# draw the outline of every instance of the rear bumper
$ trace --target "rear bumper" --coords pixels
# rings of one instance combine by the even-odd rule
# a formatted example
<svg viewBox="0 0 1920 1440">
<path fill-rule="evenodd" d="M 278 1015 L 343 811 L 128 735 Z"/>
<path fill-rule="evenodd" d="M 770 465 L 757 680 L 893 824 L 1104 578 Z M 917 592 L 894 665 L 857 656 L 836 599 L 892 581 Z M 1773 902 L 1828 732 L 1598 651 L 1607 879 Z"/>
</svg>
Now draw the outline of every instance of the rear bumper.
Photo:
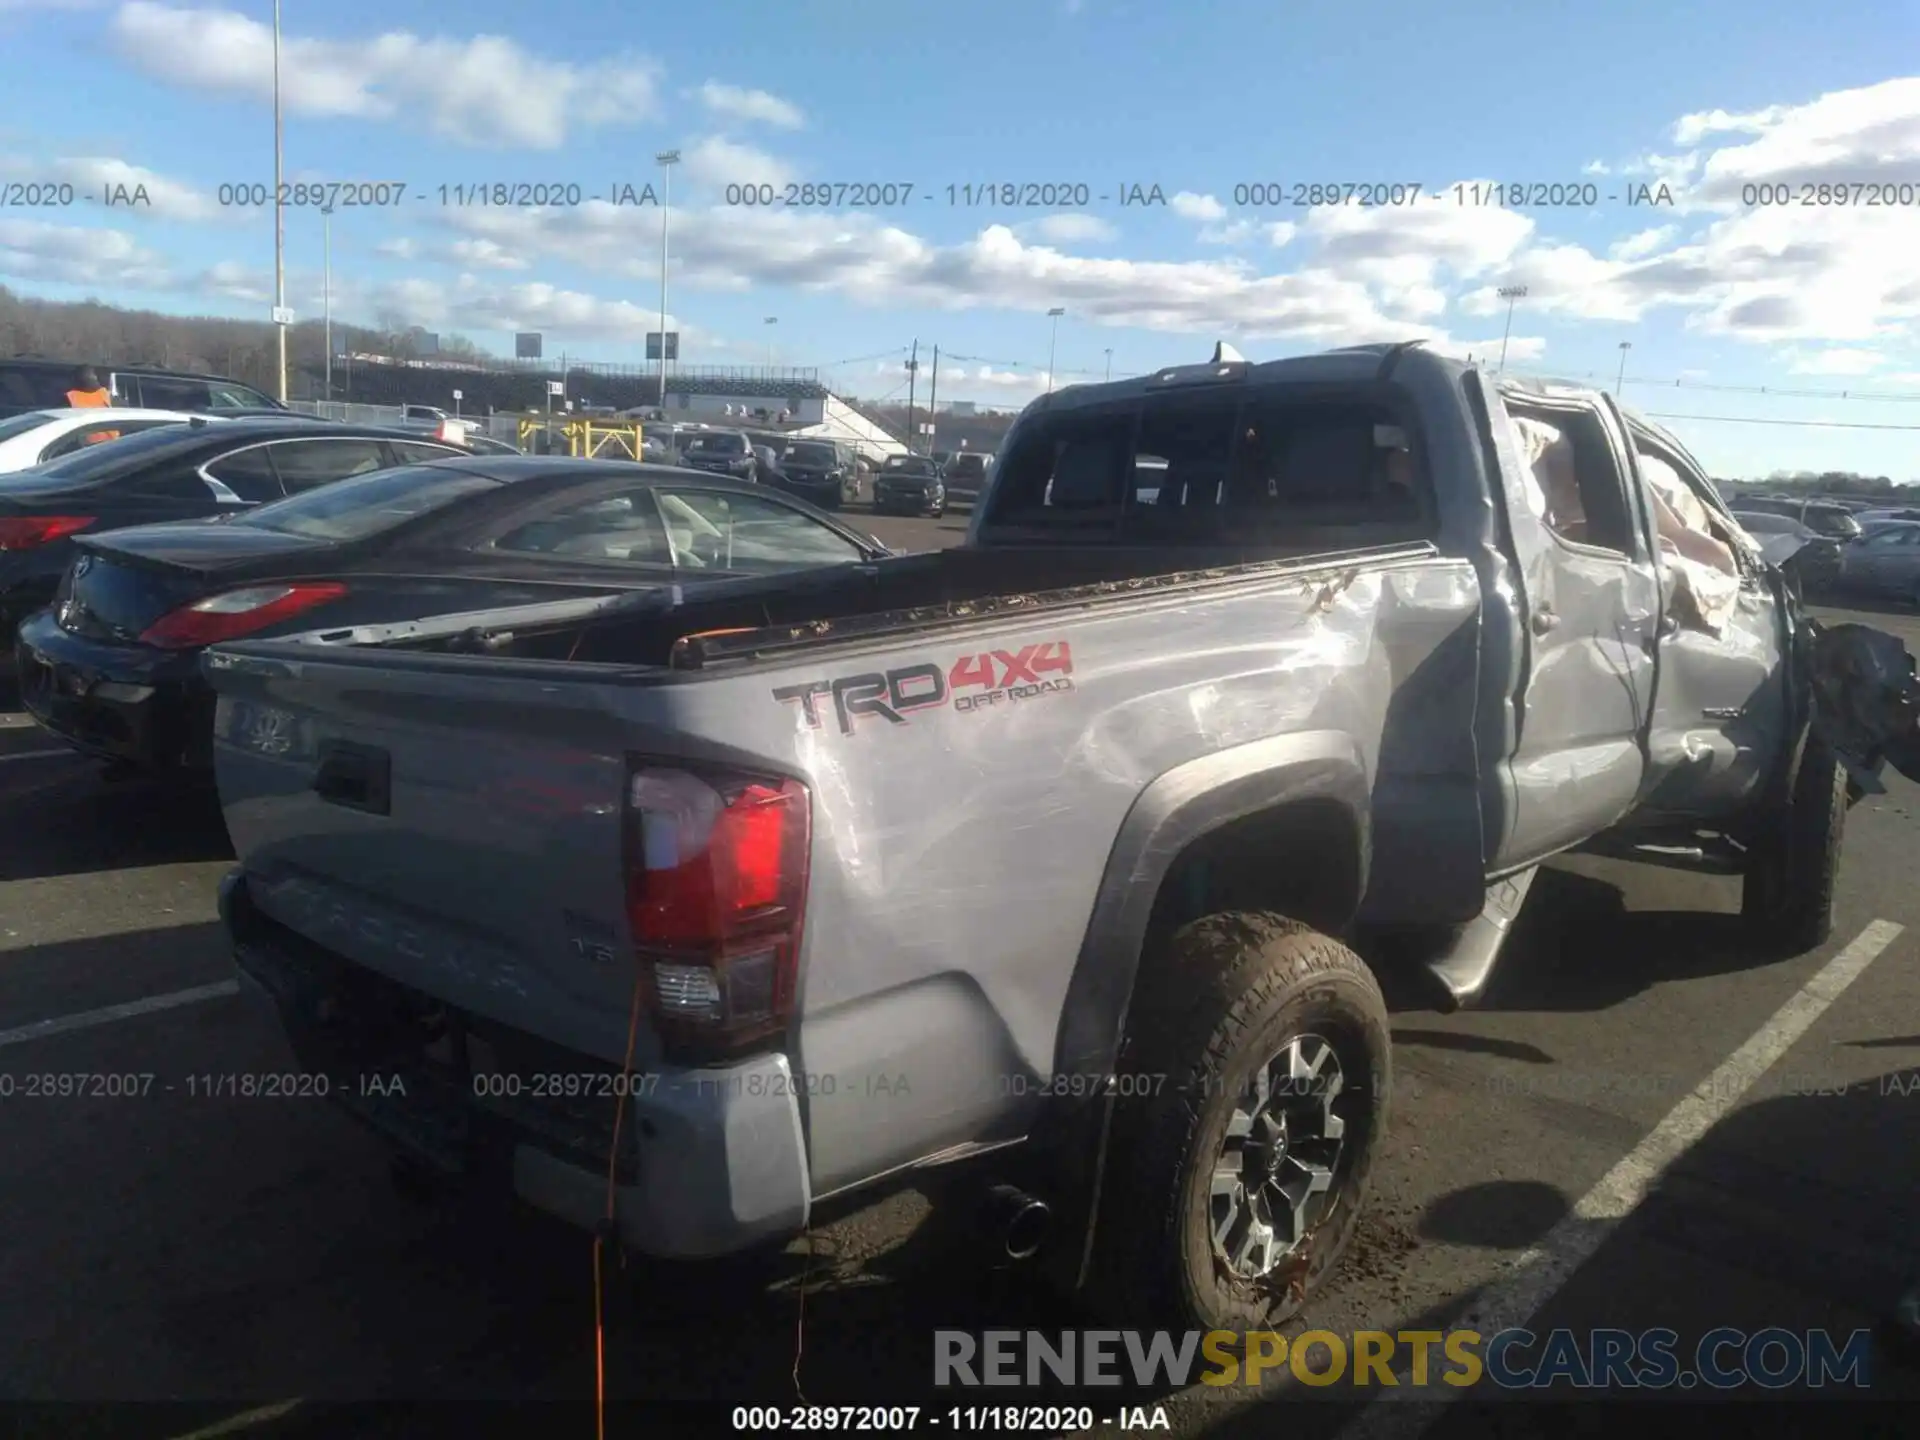
<svg viewBox="0 0 1920 1440">
<path fill-rule="evenodd" d="M 692 1260 L 732 1253 L 803 1231 L 810 1213 L 810 1180 L 794 1078 L 784 1055 L 765 1056 L 725 1068 L 690 1070 L 653 1067 L 625 1078 L 598 1062 L 459 1014 L 303 939 L 252 907 L 242 869 L 222 881 L 219 903 L 245 991 L 281 1026 L 303 1068 L 326 1079 L 327 1096 L 400 1151 L 444 1173 L 511 1190 L 530 1205 L 583 1229 L 595 1229 L 606 1217 L 609 1169 L 616 1175 L 615 1222 L 622 1244 L 639 1253 Z M 500 1068 L 476 1075 L 468 1052 L 477 1042 L 498 1047 Z M 425 1043 L 419 1015 L 435 1016 L 450 1038 Z M 623 1090 L 627 1101 L 617 1136 L 613 1119 Z M 540 1055 L 526 1065 L 508 1056 Z"/>
<path fill-rule="evenodd" d="M 920 514 L 944 507 L 945 493 L 918 489 L 910 490 L 883 489 L 876 486 L 873 504 L 875 511 Z"/>
<path fill-rule="evenodd" d="M 828 509 L 837 508 L 844 496 L 843 482 L 829 479 L 797 478 L 789 476 L 782 483 L 781 488 L 798 498 L 820 507 Z"/>
<path fill-rule="evenodd" d="M 20 627 L 15 659 L 22 702 L 44 729 L 82 752 L 155 770 L 209 768 L 215 696 L 199 674 L 197 653 L 181 654 L 107 645 L 72 635 L 58 627 L 50 612 L 42 611 Z"/>
</svg>

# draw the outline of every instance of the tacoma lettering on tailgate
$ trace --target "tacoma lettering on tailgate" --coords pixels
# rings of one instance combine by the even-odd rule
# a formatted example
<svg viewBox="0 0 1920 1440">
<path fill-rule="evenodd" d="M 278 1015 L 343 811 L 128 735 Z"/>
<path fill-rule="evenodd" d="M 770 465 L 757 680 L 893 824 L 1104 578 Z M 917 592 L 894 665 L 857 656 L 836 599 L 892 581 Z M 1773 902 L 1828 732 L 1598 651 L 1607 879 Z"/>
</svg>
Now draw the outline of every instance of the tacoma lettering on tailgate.
<svg viewBox="0 0 1920 1440">
<path fill-rule="evenodd" d="M 947 664 L 924 662 L 889 669 L 778 687 L 771 692 L 776 700 L 797 706 L 809 730 L 822 728 L 822 701 L 829 699 L 841 733 L 852 735 L 860 718 L 881 719 L 893 725 L 905 724 L 912 712 L 947 706 L 963 714 L 1071 690 L 1072 656 L 1066 640 L 1027 644 L 1016 651 L 994 650 L 965 655 Z"/>
</svg>

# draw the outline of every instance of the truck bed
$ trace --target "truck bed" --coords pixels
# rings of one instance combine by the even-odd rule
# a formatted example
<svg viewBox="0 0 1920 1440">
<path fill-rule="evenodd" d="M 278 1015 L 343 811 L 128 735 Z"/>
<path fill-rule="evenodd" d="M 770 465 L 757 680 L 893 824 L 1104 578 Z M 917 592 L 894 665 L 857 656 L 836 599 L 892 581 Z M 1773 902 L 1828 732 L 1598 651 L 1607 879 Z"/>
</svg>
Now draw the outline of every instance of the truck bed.
<svg viewBox="0 0 1920 1440">
<path fill-rule="evenodd" d="M 816 1194 L 947 1147 L 1018 1133 L 1035 1094 L 998 1078 L 1053 1074 L 1069 956 L 1080 950 L 1121 825 L 1147 785 L 1181 766 L 1259 745 L 1323 750 L 1372 789 L 1376 857 L 1415 876 L 1407 896 L 1449 889 L 1478 908 L 1480 843 L 1473 744 L 1480 596 L 1472 566 L 1420 544 L 1169 568 L 1143 576 L 1139 557 L 1063 550 L 919 557 L 711 598 L 650 600 L 535 633 L 463 634 L 480 653 L 431 653 L 451 639 L 411 638 L 399 649 L 268 640 L 217 647 L 206 663 L 219 697 L 214 754 L 224 809 L 257 909 L 298 937 L 465 1011 L 605 1062 L 622 1057 L 634 967 L 625 911 L 626 791 L 634 763 L 714 764 L 801 780 L 812 794 L 812 851 L 792 1068 L 808 1080 L 806 1141 Z M 325 755 L 377 758 L 378 785 L 330 800 L 315 789 Z M 636 1055 L 643 1069 L 662 1053 L 643 1025 Z M 927 1076 L 986 1077 L 963 1094 Z"/>
</svg>

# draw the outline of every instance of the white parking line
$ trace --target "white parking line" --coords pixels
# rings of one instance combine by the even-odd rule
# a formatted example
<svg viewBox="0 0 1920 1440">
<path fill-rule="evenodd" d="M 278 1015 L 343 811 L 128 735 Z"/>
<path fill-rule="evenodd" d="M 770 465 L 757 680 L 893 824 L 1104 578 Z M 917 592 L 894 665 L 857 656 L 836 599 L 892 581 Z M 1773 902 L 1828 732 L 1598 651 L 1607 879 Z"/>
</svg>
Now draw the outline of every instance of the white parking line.
<svg viewBox="0 0 1920 1440">
<path fill-rule="evenodd" d="M 237 994 L 241 990 L 237 981 L 229 980 L 150 997 L 140 1000 L 32 1023 L 0 1032 L 0 1047 L 16 1045 L 59 1034 L 67 1033 Z"/>
<path fill-rule="evenodd" d="M 64 748 L 44 749 L 0 754 L 0 763 L 15 761 L 60 757 L 75 757 L 80 752 Z"/>
<path fill-rule="evenodd" d="M 1538 1244 L 1511 1261 L 1507 1277 L 1490 1285 L 1455 1326 L 1476 1330 L 1484 1337 L 1528 1324 L 1648 1195 L 1668 1167 L 1738 1105 L 1739 1101 L 1904 930 L 1898 923 L 1874 920 L 1606 1174 Z M 1395 1372 L 1396 1386 L 1372 1391 L 1372 1402 L 1337 1435 L 1336 1440 L 1410 1440 L 1424 1433 L 1449 1403 L 1464 1393 L 1459 1389 L 1410 1389 L 1410 1370 Z"/>
</svg>

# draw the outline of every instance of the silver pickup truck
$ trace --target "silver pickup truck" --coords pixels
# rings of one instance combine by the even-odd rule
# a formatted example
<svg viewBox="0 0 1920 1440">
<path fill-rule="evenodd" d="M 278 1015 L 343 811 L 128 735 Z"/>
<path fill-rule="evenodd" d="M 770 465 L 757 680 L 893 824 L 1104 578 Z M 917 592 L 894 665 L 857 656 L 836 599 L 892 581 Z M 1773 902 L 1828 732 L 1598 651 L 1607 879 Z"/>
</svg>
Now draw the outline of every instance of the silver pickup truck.
<svg viewBox="0 0 1920 1440">
<path fill-rule="evenodd" d="M 966 1161 L 991 1188 L 1009 1252 L 1032 1255 L 1108 1312 L 1175 1329 L 1270 1325 L 1293 1311 L 1342 1256 L 1388 1121 L 1388 1016 L 1367 955 L 1413 955 L 1449 1004 L 1475 1001 L 1540 862 L 1574 848 L 1741 876 L 1754 944 L 1797 952 L 1826 940 L 1847 801 L 1874 777 L 1813 721 L 1818 633 L 1674 437 L 1591 391 L 1505 381 L 1404 344 L 1249 365 L 1223 347 L 1212 363 L 1050 394 L 1016 422 L 960 549 L 565 607 L 215 648 L 205 662 L 218 693 L 217 780 L 240 863 L 221 895 L 239 967 L 337 1098 L 417 1165 L 479 1177 L 644 1253 L 700 1258 L 794 1236 L 842 1200 Z"/>
</svg>

